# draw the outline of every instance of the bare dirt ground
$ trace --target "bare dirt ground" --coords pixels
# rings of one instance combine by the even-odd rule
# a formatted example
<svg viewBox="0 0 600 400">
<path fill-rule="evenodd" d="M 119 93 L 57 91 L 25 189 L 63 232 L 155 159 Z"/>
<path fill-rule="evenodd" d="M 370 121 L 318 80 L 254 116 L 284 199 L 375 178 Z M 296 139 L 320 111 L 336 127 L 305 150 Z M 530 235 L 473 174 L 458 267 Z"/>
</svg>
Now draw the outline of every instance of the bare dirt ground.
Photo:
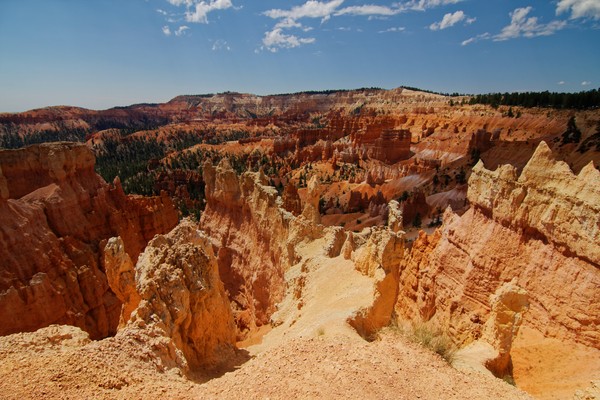
<svg viewBox="0 0 600 400">
<path fill-rule="evenodd" d="M 589 388 L 593 380 L 600 380 L 600 350 L 595 349 L 571 342 L 565 342 L 545 337 L 540 333 L 530 328 L 522 327 L 513 345 L 512 354 L 514 369 L 514 376 L 516 384 L 536 398 L 547 400 L 572 399 L 577 390 Z"/>
<path fill-rule="evenodd" d="M 383 333 L 378 340 L 371 342 L 352 340 L 342 335 L 330 336 L 326 333 L 312 338 L 294 339 L 259 354 L 234 370 L 204 383 L 208 376 L 199 378 L 198 382 L 187 381 L 173 373 L 157 373 L 123 348 L 112 351 L 94 345 L 83 348 L 61 346 L 52 350 L 37 348 L 6 348 L 17 344 L 3 339 L 0 351 L 0 397 L 4 399 L 147 399 L 158 398 L 181 399 L 207 398 L 232 399 L 246 398 L 257 399 L 319 398 L 338 399 L 529 399 L 528 395 L 500 380 L 474 372 L 466 373 L 455 370 L 438 356 L 390 332 Z"/>
<path fill-rule="evenodd" d="M 368 279 L 357 272 L 341 257 L 331 259 L 318 256 L 289 272 L 288 282 L 305 275 L 300 296 L 290 296 L 281 304 L 276 327 L 266 333 L 259 344 L 240 350 L 236 359 L 229 360 L 219 369 L 198 374 L 195 380 L 187 380 L 173 370 L 157 372 L 152 363 L 150 346 L 136 342 L 136 337 L 117 337 L 90 343 L 83 332 L 71 327 L 53 327 L 34 333 L 18 334 L 0 338 L 0 399 L 150 399 L 157 398 L 180 399 L 212 398 L 217 399 L 288 399 L 292 398 L 369 399 L 530 399 L 529 395 L 503 381 L 481 373 L 458 371 L 437 355 L 409 341 L 393 330 L 384 329 L 373 343 L 363 340 L 345 321 L 353 311 L 367 303 L 371 294 Z M 320 245 L 315 243 L 302 250 L 313 255 Z"/>
</svg>

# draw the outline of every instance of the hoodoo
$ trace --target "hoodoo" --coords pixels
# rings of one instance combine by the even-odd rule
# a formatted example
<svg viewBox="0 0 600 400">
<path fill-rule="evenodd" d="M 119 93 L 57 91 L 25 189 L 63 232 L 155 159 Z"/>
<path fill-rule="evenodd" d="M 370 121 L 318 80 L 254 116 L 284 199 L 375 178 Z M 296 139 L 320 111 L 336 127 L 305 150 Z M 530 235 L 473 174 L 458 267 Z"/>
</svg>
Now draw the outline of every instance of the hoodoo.
<svg viewBox="0 0 600 400">
<path fill-rule="evenodd" d="M 102 243 L 114 235 L 121 236 L 128 255 L 135 261 L 147 243 L 155 234 L 166 232 L 177 224 L 177 214 L 172 202 L 167 196 L 148 198 L 125 195 L 118 180 L 108 185 L 94 171 L 94 155 L 85 144 L 53 143 L 32 146 L 17 150 L 0 150 L 0 179 L 2 199 L 0 203 L 0 316 L 0 335 L 33 330 L 52 324 L 70 324 L 84 329 L 95 339 L 114 334 L 118 325 L 121 303 L 110 289 L 100 259 Z"/>
</svg>

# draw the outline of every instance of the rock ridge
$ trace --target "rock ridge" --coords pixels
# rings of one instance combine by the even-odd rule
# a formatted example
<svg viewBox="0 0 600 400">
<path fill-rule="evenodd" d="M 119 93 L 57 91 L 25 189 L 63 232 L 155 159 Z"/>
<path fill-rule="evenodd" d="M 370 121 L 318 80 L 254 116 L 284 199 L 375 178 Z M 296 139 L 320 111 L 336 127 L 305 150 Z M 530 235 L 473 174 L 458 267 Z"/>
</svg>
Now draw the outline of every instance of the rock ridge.
<svg viewBox="0 0 600 400">
<path fill-rule="evenodd" d="M 120 302 L 109 288 L 100 260 L 100 248 L 103 241 L 115 235 L 122 236 L 125 249 L 134 262 L 147 243 L 155 234 L 169 231 L 177 222 L 178 216 L 171 200 L 165 196 L 147 198 L 126 195 L 117 179 L 111 186 L 94 172 L 95 157 L 85 145 L 72 143 L 55 143 L 32 146 L 17 150 L 0 150 L 0 221 L 0 317 L 3 321 L 0 327 L 0 335 L 33 330 L 52 324 L 71 324 L 86 330 L 94 340 L 115 333 L 119 319 Z"/>
<path fill-rule="evenodd" d="M 277 304 L 284 297 L 286 286 L 284 276 L 286 270 L 300 260 L 295 247 L 301 242 L 313 240 L 324 235 L 324 228 L 309 221 L 301 216 L 296 217 L 283 207 L 283 202 L 275 188 L 267 185 L 266 178 L 260 173 L 247 172 L 238 177 L 225 158 L 219 165 L 214 166 L 208 161 L 203 167 L 207 205 L 200 222 L 200 228 L 212 238 L 219 266 L 219 272 L 232 303 L 234 317 L 239 330 L 240 339 L 261 326 L 268 324 Z"/>
<path fill-rule="evenodd" d="M 566 163 L 555 160 L 550 149 L 545 142 L 541 142 L 519 176 L 515 167 L 508 165 L 500 166 L 494 171 L 486 170 L 481 161 L 474 167 L 469 182 L 468 199 L 474 206 L 491 214 L 494 220 L 534 236 L 542 237 L 567 254 L 572 253 L 600 267 L 600 222 L 598 218 L 600 214 L 600 173 L 591 162 L 582 169 L 579 174 L 574 174 Z"/>
<path fill-rule="evenodd" d="M 126 336 L 134 332 L 140 335 L 160 337 L 165 347 L 159 347 L 158 354 L 165 366 L 178 368 L 185 374 L 202 367 L 213 367 L 234 354 L 235 345 L 235 326 L 223 284 L 219 278 L 217 262 L 209 239 L 197 229 L 195 223 L 188 219 L 183 221 L 168 234 L 156 236 L 149 242 L 134 268 L 119 238 L 109 240 L 104 250 L 104 263 L 111 287 L 123 303 L 119 336 Z"/>
</svg>

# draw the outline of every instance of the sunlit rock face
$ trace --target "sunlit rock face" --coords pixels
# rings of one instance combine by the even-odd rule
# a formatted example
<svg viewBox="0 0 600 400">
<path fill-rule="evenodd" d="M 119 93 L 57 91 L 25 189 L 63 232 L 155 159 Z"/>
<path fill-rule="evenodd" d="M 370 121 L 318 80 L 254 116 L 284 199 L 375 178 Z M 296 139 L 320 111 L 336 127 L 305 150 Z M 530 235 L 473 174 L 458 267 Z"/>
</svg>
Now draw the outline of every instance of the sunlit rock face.
<svg viewBox="0 0 600 400">
<path fill-rule="evenodd" d="M 85 145 L 68 143 L 52 143 L 33 146 L 18 150 L 0 150 L 0 221 L 0 316 L 3 321 L 0 327 L 0 335 L 23 331 L 31 331 L 55 323 L 75 325 L 87 331 L 93 339 L 116 333 L 121 303 L 109 288 L 100 259 L 100 246 L 103 241 L 115 235 L 121 235 L 126 250 L 132 260 L 136 260 L 148 241 L 156 234 L 170 230 L 177 222 L 177 213 L 170 199 L 166 197 L 145 198 L 137 196 L 127 196 L 123 191 L 118 180 L 110 185 L 94 172 L 95 157 Z"/>
</svg>

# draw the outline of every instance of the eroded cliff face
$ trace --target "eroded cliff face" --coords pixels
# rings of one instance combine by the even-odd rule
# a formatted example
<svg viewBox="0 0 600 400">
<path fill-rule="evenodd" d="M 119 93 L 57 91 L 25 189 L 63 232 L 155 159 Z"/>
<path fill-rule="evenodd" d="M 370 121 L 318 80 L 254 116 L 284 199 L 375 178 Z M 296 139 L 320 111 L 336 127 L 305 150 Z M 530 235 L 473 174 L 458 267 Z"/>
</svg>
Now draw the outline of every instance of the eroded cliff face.
<svg viewBox="0 0 600 400">
<path fill-rule="evenodd" d="M 523 324 L 553 338 L 581 343 L 594 348 L 600 347 L 600 302 L 599 237 L 600 174 L 591 163 L 577 175 L 573 174 L 565 163 L 555 161 L 545 143 L 541 143 L 519 177 L 514 167 L 504 166 L 489 172 L 480 162 L 474 169 L 469 182 L 468 197 L 472 206 L 461 218 L 447 209 L 442 227 L 429 237 L 422 232 L 403 261 L 400 270 L 400 287 L 396 311 L 399 316 L 410 319 L 432 320 L 446 329 L 457 343 L 466 345 L 482 338 L 495 347 L 498 356 L 508 352 L 519 325 L 502 325 L 502 313 L 523 320 Z M 494 306 L 498 298 L 520 298 L 508 314 L 505 308 Z M 502 286 L 511 281 L 514 289 L 510 296 L 498 297 Z M 506 356 L 501 364 L 507 365 Z"/>
<path fill-rule="evenodd" d="M 260 173 L 245 173 L 239 178 L 235 173 L 225 158 L 217 167 L 208 162 L 203 167 L 207 205 L 199 225 L 214 241 L 220 274 L 232 303 L 233 313 L 241 338 L 258 327 L 269 323 L 270 317 L 276 309 L 276 305 L 283 297 L 286 285 L 284 277 L 285 271 L 299 260 L 294 246 L 303 241 L 314 239 L 323 235 L 323 228 L 310 223 L 303 217 L 297 217 L 283 208 L 283 203 L 274 187 L 267 186 L 266 178 Z"/>
<path fill-rule="evenodd" d="M 219 275 L 217 263 L 209 239 L 189 220 L 185 220 L 168 234 L 158 235 L 150 241 L 134 267 L 124 249 L 121 239 L 117 237 L 109 240 L 104 250 L 104 263 L 111 287 L 123 303 L 120 328 L 117 338 L 137 335 L 145 337 L 144 344 L 158 341 L 162 344 L 154 347 L 164 366 L 177 368 L 186 373 L 202 367 L 214 367 L 232 354 L 235 347 L 235 326 L 227 297 Z"/>
<path fill-rule="evenodd" d="M 110 290 L 99 258 L 101 242 L 115 235 L 121 235 L 127 253 L 135 261 L 146 244 L 155 234 L 165 232 L 176 225 L 178 217 L 172 203 L 167 197 L 145 198 L 125 195 L 118 181 L 109 186 L 94 171 L 95 157 L 86 146 L 72 143 L 56 143 L 32 146 L 24 149 L 0 151 L 0 239 L 0 317 L 3 321 L 0 327 L 0 335 L 33 330 L 55 323 L 75 325 L 89 332 L 93 339 L 116 333 L 121 303 Z"/>
<path fill-rule="evenodd" d="M 600 213 L 600 174 L 591 161 L 576 176 L 565 162 L 556 162 L 548 146 L 542 141 L 519 177 L 515 168 L 506 164 L 493 171 L 486 170 L 481 161 L 474 168 L 469 184 L 468 199 L 479 211 L 490 215 L 493 220 L 511 228 L 549 243 L 568 256 L 576 256 L 600 268 L 600 223 L 598 217 Z"/>
</svg>

